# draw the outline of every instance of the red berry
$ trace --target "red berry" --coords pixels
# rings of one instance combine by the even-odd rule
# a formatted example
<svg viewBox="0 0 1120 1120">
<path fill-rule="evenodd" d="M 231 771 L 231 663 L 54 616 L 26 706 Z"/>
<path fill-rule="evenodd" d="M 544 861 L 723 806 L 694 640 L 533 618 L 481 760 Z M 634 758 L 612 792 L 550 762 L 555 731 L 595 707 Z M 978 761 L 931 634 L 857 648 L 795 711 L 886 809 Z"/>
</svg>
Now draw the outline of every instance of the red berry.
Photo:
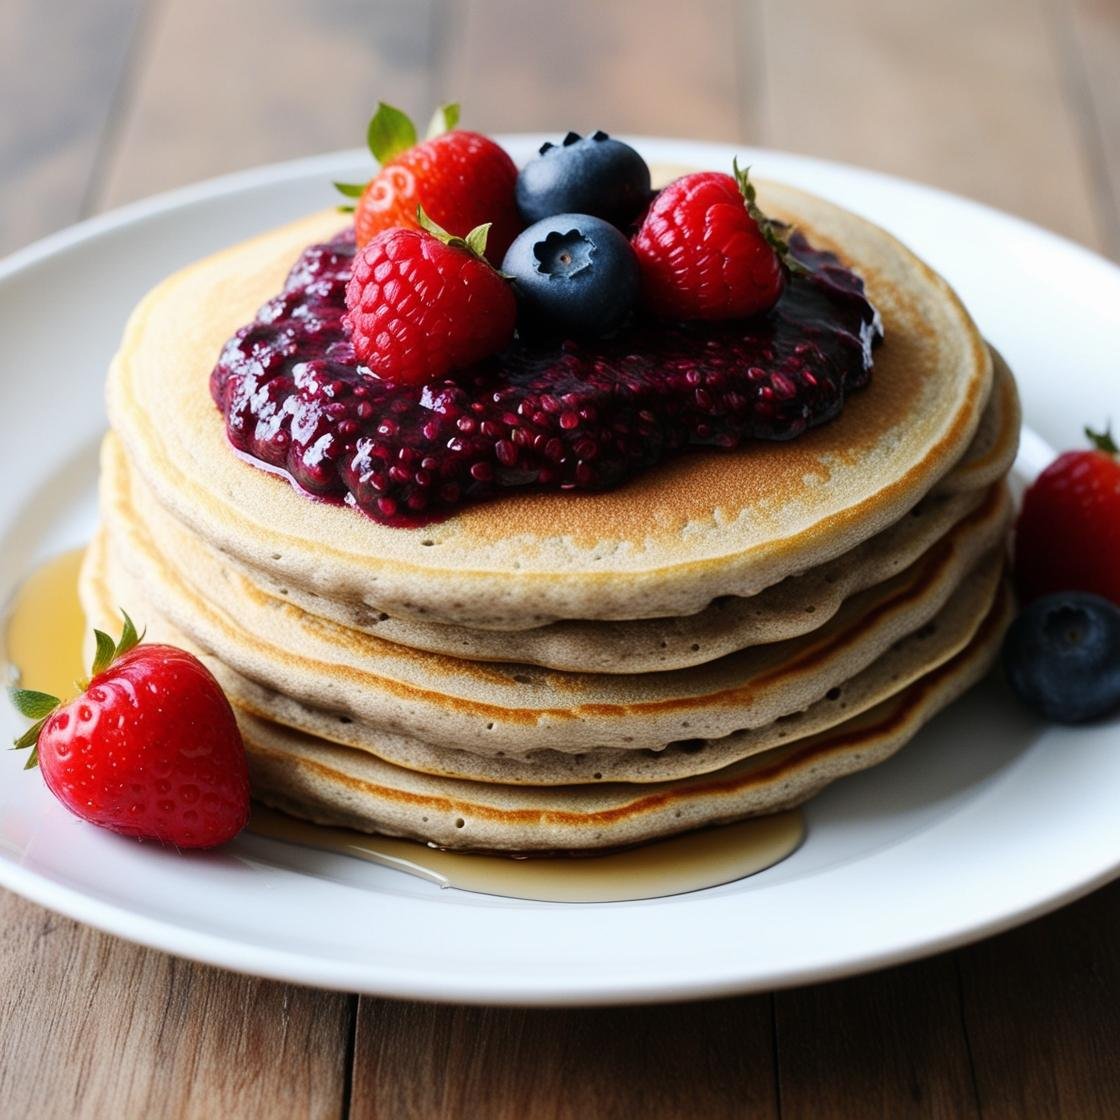
<svg viewBox="0 0 1120 1120">
<path fill-rule="evenodd" d="M 433 220 L 455 235 L 463 238 L 471 229 L 488 222 L 493 223 L 489 242 L 492 259 L 499 262 L 522 226 L 515 199 L 517 168 L 504 148 L 479 133 L 455 130 L 413 146 L 386 163 L 365 188 L 355 208 L 355 234 L 360 248 L 380 232 L 395 227 L 417 228 L 417 207 L 421 205 Z"/>
<path fill-rule="evenodd" d="M 769 221 L 754 207 L 753 190 L 743 172 L 738 179 L 720 172 L 701 172 L 680 177 L 661 191 L 653 201 L 633 241 L 641 269 L 643 303 L 653 313 L 667 318 L 716 320 L 743 318 L 769 310 L 780 296 L 784 280 L 782 262 Z"/>
<path fill-rule="evenodd" d="M 215 679 L 195 656 L 167 645 L 130 645 L 138 639 L 127 620 L 124 638 L 116 648 L 103 634 L 111 660 L 76 699 L 48 710 L 55 699 L 40 693 L 13 691 L 12 698 L 24 714 L 44 717 L 16 745 L 37 744 L 29 765 L 37 759 L 48 788 L 72 813 L 98 826 L 132 837 L 157 840 L 180 848 L 210 848 L 234 838 L 248 822 L 250 806 L 248 773 L 242 738 L 229 703 Z"/>
<path fill-rule="evenodd" d="M 343 322 L 351 336 L 358 359 L 380 377 L 398 383 L 421 385 L 501 351 L 512 339 L 516 321 L 516 301 L 509 284 L 480 257 L 485 243 L 484 231 L 472 231 L 467 242 L 457 238 L 445 240 L 424 230 L 396 229 L 381 232 L 356 255 L 346 294 L 348 312 Z"/>
<path fill-rule="evenodd" d="M 1016 529 L 1015 550 L 1015 572 L 1021 598 L 1026 602 L 1052 592 L 1077 590 L 1098 594 L 1120 605 L 1120 464 L 1116 447 L 1109 435 L 1088 434 L 1096 446 L 1092 449 L 1067 451 L 1046 468 L 1026 492 Z"/>
</svg>

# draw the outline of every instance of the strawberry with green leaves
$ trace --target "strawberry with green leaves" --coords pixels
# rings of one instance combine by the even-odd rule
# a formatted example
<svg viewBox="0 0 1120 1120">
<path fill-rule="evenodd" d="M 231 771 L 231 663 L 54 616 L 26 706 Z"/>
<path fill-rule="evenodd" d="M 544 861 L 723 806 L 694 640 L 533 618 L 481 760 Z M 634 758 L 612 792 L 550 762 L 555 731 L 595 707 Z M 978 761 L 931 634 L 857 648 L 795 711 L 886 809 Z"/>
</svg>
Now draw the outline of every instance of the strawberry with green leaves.
<svg viewBox="0 0 1120 1120">
<path fill-rule="evenodd" d="M 96 630 L 96 652 L 90 678 L 77 697 L 65 703 L 43 692 L 13 688 L 9 694 L 18 711 L 35 722 L 15 743 L 16 749 L 31 749 L 26 768 L 38 766 L 50 791 L 72 812 L 86 821 L 127 836 L 155 840 L 181 848 L 210 848 L 234 838 L 249 818 L 249 782 L 243 741 L 229 703 L 216 680 L 196 657 L 176 647 L 143 643 L 127 613 L 119 642 Z"/>
<path fill-rule="evenodd" d="M 489 251 L 492 260 L 499 262 L 522 226 L 515 195 L 517 168 L 508 154 L 494 141 L 478 133 L 458 129 L 459 105 L 449 103 L 437 111 L 422 142 L 411 119 L 400 110 L 381 102 L 368 127 L 368 147 L 382 167 L 367 184 L 335 184 L 345 196 L 355 199 L 354 220 L 357 244 L 361 248 L 382 231 L 397 228 L 418 228 L 417 211 L 421 206 L 434 222 L 461 239 L 478 226 L 490 223 Z"/>
</svg>

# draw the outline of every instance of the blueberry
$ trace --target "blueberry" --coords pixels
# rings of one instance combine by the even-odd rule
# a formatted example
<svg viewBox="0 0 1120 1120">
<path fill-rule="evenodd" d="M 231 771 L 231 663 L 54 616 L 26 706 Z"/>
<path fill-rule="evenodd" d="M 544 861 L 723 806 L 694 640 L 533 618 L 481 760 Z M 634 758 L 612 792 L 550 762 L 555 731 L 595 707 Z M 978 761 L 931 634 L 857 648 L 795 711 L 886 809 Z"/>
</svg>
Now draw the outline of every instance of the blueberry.
<svg viewBox="0 0 1120 1120">
<path fill-rule="evenodd" d="M 605 335 L 622 324 L 635 304 L 638 292 L 638 261 L 628 240 L 614 225 L 585 214 L 560 214 L 544 219 L 527 228 L 514 240 L 503 260 L 502 271 L 512 278 L 523 310 L 522 325 L 548 326 L 582 335 Z"/>
<path fill-rule="evenodd" d="M 521 169 L 516 183 L 516 201 L 524 222 L 531 223 L 560 213 L 585 213 L 621 226 L 633 220 L 649 201 L 651 184 L 648 165 L 632 147 L 597 130 L 584 139 L 570 131 L 560 144 L 545 143 L 538 155 Z"/>
<path fill-rule="evenodd" d="M 1074 724 L 1101 716 L 1120 706 L 1120 608 L 1101 596 L 1080 592 L 1063 592 L 1040 598 L 1026 607 L 1009 629 L 1004 643 L 1003 662 L 1011 686 L 1025 703 L 1052 721 Z"/>
</svg>

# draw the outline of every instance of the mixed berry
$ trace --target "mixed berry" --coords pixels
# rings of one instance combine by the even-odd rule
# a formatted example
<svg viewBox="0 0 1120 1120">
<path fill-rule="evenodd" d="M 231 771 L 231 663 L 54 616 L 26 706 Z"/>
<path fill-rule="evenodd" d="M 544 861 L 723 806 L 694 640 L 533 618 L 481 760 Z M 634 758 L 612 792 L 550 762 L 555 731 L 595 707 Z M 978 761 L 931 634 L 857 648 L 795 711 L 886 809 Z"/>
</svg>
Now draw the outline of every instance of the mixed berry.
<svg viewBox="0 0 1120 1120">
<path fill-rule="evenodd" d="M 522 330 L 567 332 L 581 337 L 609 335 L 622 326 L 633 313 L 639 291 L 639 265 L 628 239 L 615 226 L 598 217 L 577 213 L 561 213 L 537 221 L 517 237 L 502 260 L 502 272 L 512 280 L 522 307 Z"/>
<path fill-rule="evenodd" d="M 342 322 L 352 341 L 356 358 L 368 369 L 392 369 L 397 384 L 422 384 L 444 376 L 449 370 L 465 368 L 505 348 L 513 340 L 518 308 L 511 288 L 484 258 L 489 226 L 479 226 L 462 239 L 451 236 L 419 210 L 421 229 L 395 228 L 378 233 L 355 257 L 346 293 L 347 314 Z"/>
<path fill-rule="evenodd" d="M 236 449 L 285 474 L 310 495 L 350 503 L 384 524 L 419 525 L 513 489 L 593 490 L 611 487 L 674 454 L 693 447 L 732 448 L 752 439 L 787 440 L 838 415 L 847 393 L 867 383 L 881 327 L 859 279 L 832 255 L 779 228 L 758 211 L 747 175 L 691 174 L 651 197 L 648 170 L 636 151 L 600 132 L 547 145 L 521 172 L 456 128 L 456 107 L 441 109 L 432 131 L 451 129 L 421 143 L 404 115 L 382 104 L 370 125 L 370 145 L 385 163 L 368 185 L 343 188 L 357 198 L 354 228 L 303 252 L 280 292 L 227 344 L 211 377 L 211 390 Z M 474 205 L 484 195 L 488 213 Z"/>
<path fill-rule="evenodd" d="M 1109 714 L 1120 706 L 1120 607 L 1100 596 L 1080 591 L 1065 591 L 1038 598 L 1029 604 L 1010 627 L 1004 643 L 1003 660 L 1009 683 L 1023 701 L 1046 718 L 1061 723 L 1079 723 Z"/>
<path fill-rule="evenodd" d="M 648 166 L 636 150 L 602 131 L 597 131 L 585 138 L 570 131 L 559 144 L 545 143 L 534 158 L 522 168 L 517 178 L 516 202 L 526 225 L 558 214 L 586 214 L 624 227 L 648 205 L 651 197 L 651 178 Z"/>
<path fill-rule="evenodd" d="M 1065 451 L 1050 464 L 1026 491 L 1015 531 L 1014 568 L 1019 597 L 1027 604 L 1006 637 L 1003 664 L 1010 684 L 1024 702 L 1046 718 L 1065 723 L 1083 722 L 1120 709 L 1120 508 L 1120 450 L 1107 430 L 1100 434 L 1086 428 L 1090 448 Z"/>
<path fill-rule="evenodd" d="M 64 702 L 44 692 L 12 688 L 9 696 L 19 712 L 35 722 L 14 742 L 17 749 L 31 749 L 25 769 L 38 766 L 51 793 L 80 819 L 129 837 L 155 840 L 180 849 L 217 847 L 235 837 L 247 824 L 250 811 L 249 775 L 243 741 L 232 708 L 215 678 L 195 656 L 176 647 L 144 643 L 127 614 L 119 641 L 95 630 L 96 652 L 89 680 L 74 699 Z"/>
<path fill-rule="evenodd" d="M 1071 589 L 1093 592 L 1120 604 L 1120 452 L 1109 431 L 1099 433 L 1085 429 L 1090 446 L 1065 452 L 1046 468 L 1025 494 L 1016 530 L 1015 569 L 1017 587 L 1024 602 L 1049 593 Z"/>
<path fill-rule="evenodd" d="M 641 263 L 643 303 L 650 312 L 666 318 L 704 320 L 746 319 L 767 312 L 779 299 L 790 263 L 788 248 L 776 225 L 758 210 L 749 176 L 736 165 L 734 176 L 716 172 L 704 172 L 684 176 L 670 184 L 654 199 L 633 241 Z"/>
<path fill-rule="evenodd" d="M 433 221 L 460 238 L 482 224 L 490 224 L 489 249 L 498 262 L 522 226 L 513 194 L 518 172 L 508 153 L 491 139 L 476 132 L 457 129 L 460 108 L 454 104 L 445 105 L 434 115 L 425 140 L 418 143 L 416 127 L 400 109 L 381 103 L 369 124 L 367 143 L 381 170 L 365 184 L 335 184 L 347 196 L 355 199 L 354 224 L 357 245 L 364 246 L 382 231 L 398 228 L 418 228 L 417 211 L 421 206 Z"/>
</svg>

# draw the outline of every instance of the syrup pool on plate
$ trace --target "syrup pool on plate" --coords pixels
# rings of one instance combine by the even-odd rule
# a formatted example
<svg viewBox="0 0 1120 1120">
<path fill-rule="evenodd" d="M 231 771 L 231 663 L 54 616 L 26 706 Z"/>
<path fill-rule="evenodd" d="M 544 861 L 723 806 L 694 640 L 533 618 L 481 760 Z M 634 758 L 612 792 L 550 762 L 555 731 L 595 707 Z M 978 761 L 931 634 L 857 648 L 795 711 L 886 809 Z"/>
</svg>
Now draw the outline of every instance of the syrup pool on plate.
<svg viewBox="0 0 1120 1120">
<path fill-rule="evenodd" d="M 76 549 L 58 555 L 44 562 L 24 579 L 9 604 L 3 630 L 3 659 L 6 664 L 5 683 L 64 697 L 75 695 L 76 683 L 89 672 L 83 657 L 85 622 L 78 596 L 78 577 L 84 550 Z"/>
<path fill-rule="evenodd" d="M 800 846 L 806 832 L 801 810 L 792 810 L 605 853 L 522 858 L 441 850 L 416 841 L 371 835 L 347 829 L 320 826 L 256 805 L 248 830 L 269 839 L 366 860 L 447 887 L 517 899 L 564 902 L 630 901 L 681 894 L 738 880 L 777 864 Z M 84 550 L 79 549 L 53 557 L 27 576 L 9 603 L 2 630 L 6 682 L 68 698 L 87 671 L 83 656 L 86 626 L 78 595 L 78 577 Z"/>
</svg>

